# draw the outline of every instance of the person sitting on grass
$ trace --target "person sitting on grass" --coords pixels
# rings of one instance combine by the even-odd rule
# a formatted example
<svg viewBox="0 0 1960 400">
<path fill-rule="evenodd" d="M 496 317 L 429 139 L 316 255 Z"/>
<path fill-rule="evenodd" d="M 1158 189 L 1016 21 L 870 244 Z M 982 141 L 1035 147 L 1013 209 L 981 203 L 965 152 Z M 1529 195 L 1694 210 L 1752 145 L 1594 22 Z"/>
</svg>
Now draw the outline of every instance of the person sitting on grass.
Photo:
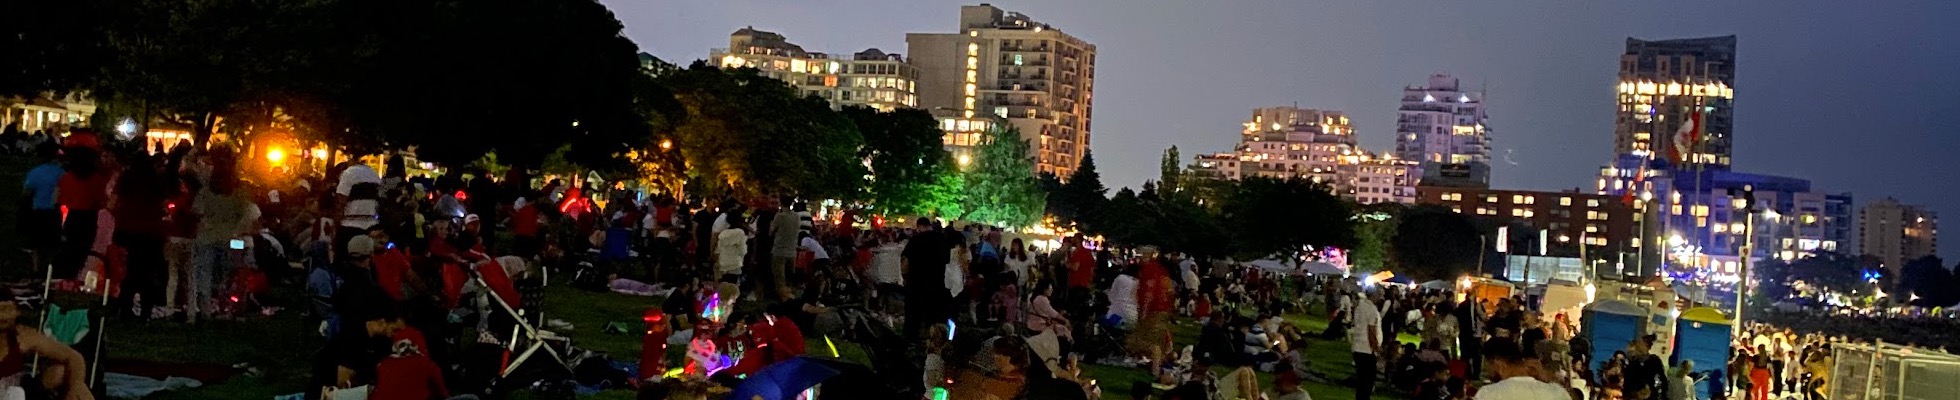
<svg viewBox="0 0 1960 400">
<path fill-rule="evenodd" d="M 39 329 L 19 325 L 18 320 L 21 315 L 20 303 L 14 297 L 0 297 L 0 395 L 9 398 L 26 398 L 25 393 L 32 391 L 37 393 L 52 392 L 50 397 L 68 400 L 92 400 L 93 396 L 86 383 L 87 371 L 86 359 L 78 352 L 48 336 Z M 31 381 L 32 372 L 28 360 L 46 357 L 49 366 L 41 372 L 38 387 L 23 386 Z"/>
</svg>

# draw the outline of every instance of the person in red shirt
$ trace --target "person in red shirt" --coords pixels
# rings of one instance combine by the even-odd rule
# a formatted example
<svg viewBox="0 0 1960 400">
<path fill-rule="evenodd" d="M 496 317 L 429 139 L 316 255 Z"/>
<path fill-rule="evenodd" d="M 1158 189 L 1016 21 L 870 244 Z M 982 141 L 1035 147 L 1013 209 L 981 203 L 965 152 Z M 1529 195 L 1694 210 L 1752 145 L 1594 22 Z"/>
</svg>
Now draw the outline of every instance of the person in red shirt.
<svg viewBox="0 0 1960 400">
<path fill-rule="evenodd" d="M 108 200 L 107 190 L 112 172 L 103 167 L 100 153 L 93 148 L 81 147 L 67 147 L 62 150 L 64 155 L 63 173 L 57 182 L 55 195 L 57 204 L 65 211 L 62 236 L 67 239 L 55 263 L 57 277 L 74 276 L 88 256 L 98 229 L 97 214 L 106 207 Z"/>
<path fill-rule="evenodd" d="M 439 400 L 449 398 L 440 367 L 425 354 L 426 340 L 419 330 L 403 325 L 390 336 L 391 353 L 377 364 L 375 382 L 369 398 L 376 400 Z"/>
<path fill-rule="evenodd" d="M 538 203 L 539 199 L 535 194 L 527 194 L 518 200 L 523 204 L 514 211 L 510 224 L 513 235 L 514 255 L 530 259 L 536 257 L 541 249 L 543 243 L 539 236 L 540 230 Z"/>
<path fill-rule="evenodd" d="M 1172 287 L 1168 272 L 1158 258 L 1158 250 L 1153 246 L 1144 246 L 1139 249 L 1139 256 L 1142 261 L 1138 270 L 1138 282 L 1137 295 L 1140 314 L 1136 332 L 1132 333 L 1132 347 L 1146 351 L 1146 356 L 1154 363 L 1163 358 L 1162 353 L 1170 349 L 1170 319 L 1173 310 Z"/>
<path fill-rule="evenodd" d="M 1092 302 L 1093 296 L 1091 290 L 1095 277 L 1096 258 L 1094 254 L 1084 246 L 1083 239 L 1079 236 L 1068 238 L 1065 242 L 1065 248 L 1069 250 L 1066 261 L 1066 278 L 1067 290 L 1064 302 L 1068 307 L 1078 311 L 1071 311 L 1071 315 L 1087 315 L 1087 312 L 1080 312 Z"/>
<path fill-rule="evenodd" d="M 786 318 L 767 313 L 759 313 L 746 316 L 735 331 L 735 336 L 730 338 L 727 343 L 739 341 L 744 347 L 743 355 L 736 365 L 722 372 L 734 376 L 753 373 L 773 363 L 795 357 L 805 353 L 806 348 L 802 333 L 798 327 Z"/>
</svg>

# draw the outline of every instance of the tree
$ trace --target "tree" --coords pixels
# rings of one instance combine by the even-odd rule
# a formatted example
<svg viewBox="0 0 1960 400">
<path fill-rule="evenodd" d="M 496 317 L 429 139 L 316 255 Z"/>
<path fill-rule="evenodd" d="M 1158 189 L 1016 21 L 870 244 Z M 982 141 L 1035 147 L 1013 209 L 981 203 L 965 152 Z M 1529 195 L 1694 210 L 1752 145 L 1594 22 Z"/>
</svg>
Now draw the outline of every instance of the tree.
<svg viewBox="0 0 1960 400">
<path fill-rule="evenodd" d="M 1960 280 L 1956 280 L 1954 273 L 1946 267 L 1938 257 L 1929 255 L 1907 262 L 1901 269 L 1900 289 L 1890 293 L 1895 302 L 1908 302 L 1912 305 L 1924 307 L 1944 307 L 1960 303 Z"/>
<path fill-rule="evenodd" d="M 1400 204 L 1385 203 L 1363 206 L 1355 215 L 1357 241 L 1349 256 L 1350 265 L 1357 271 L 1376 271 L 1390 269 L 1392 257 L 1390 253 L 1400 220 L 1394 219 L 1402 212 Z"/>
<path fill-rule="evenodd" d="M 1449 280 L 1473 271 L 1477 271 L 1479 248 L 1482 244 L 1476 223 L 1469 217 L 1438 206 L 1420 206 L 1406 210 L 1396 227 L 1390 251 L 1399 273 L 1420 281 L 1439 279 Z"/>
<path fill-rule="evenodd" d="M 1033 168 L 1027 154 L 1029 147 L 1016 128 L 995 124 L 985 134 L 975 150 L 975 155 L 964 172 L 964 188 L 960 203 L 962 214 L 960 219 L 1011 226 L 1029 226 L 1039 220 L 1045 205 L 1037 182 L 1032 173 Z"/>
<path fill-rule="evenodd" d="M 943 133 L 932 116 L 923 110 L 905 109 L 883 112 L 867 107 L 853 106 L 844 108 L 843 114 L 851 119 L 862 136 L 864 145 L 858 152 L 859 157 L 870 161 L 870 171 L 873 178 L 867 194 L 871 203 L 889 212 L 910 215 L 929 212 L 930 188 L 943 172 L 952 169 L 945 161 L 949 158 L 941 143 Z"/>
<path fill-rule="evenodd" d="M 101 20 L 91 18 L 102 12 L 107 2 L 96 0 L 71 0 L 67 1 L 32 1 L 10 2 L 8 12 L 15 17 L 0 26 L 0 54 L 7 55 L 0 58 L 0 107 L 10 98 L 37 96 L 47 92 L 61 93 L 84 88 L 93 80 L 104 58 Z"/>
<path fill-rule="evenodd" d="M 1085 149 L 1084 155 L 1073 173 L 1058 191 L 1059 202 L 1057 220 L 1064 224 L 1093 225 L 1097 209 L 1108 200 L 1106 196 L 1107 188 L 1102 185 L 1092 153 Z"/>
<path fill-rule="evenodd" d="M 1096 209 L 1093 219 L 1106 222 L 1097 223 L 1093 232 L 1101 234 L 1108 240 L 1120 246 L 1158 245 L 1163 243 L 1155 224 L 1156 216 L 1151 204 L 1146 203 L 1134 190 L 1126 187 L 1119 189 L 1116 193 L 1103 207 Z"/>
<path fill-rule="evenodd" d="M 1307 246 L 1352 248 L 1356 241 L 1354 226 L 1348 206 L 1324 185 L 1297 178 L 1285 179 L 1250 177 L 1240 181 L 1222 202 L 1221 217 L 1233 232 L 1234 243 L 1239 245 L 1235 252 L 1243 258 L 1263 258 L 1277 255 L 1292 256 L 1306 250 Z"/>
<path fill-rule="evenodd" d="M 1174 145 L 1165 150 L 1160 161 L 1160 175 L 1158 179 L 1158 188 L 1166 198 L 1179 196 L 1180 182 L 1183 173 L 1180 163 L 1179 149 Z"/>
<path fill-rule="evenodd" d="M 850 118 L 830 110 L 827 103 L 816 97 L 796 97 L 794 89 L 751 68 L 725 70 L 698 62 L 686 69 L 663 73 L 657 81 L 673 90 L 686 112 L 674 129 L 675 142 L 690 173 L 712 193 L 743 196 L 763 196 L 788 193 L 845 198 L 855 197 L 864 182 L 863 159 L 858 156 L 865 142 Z"/>
</svg>

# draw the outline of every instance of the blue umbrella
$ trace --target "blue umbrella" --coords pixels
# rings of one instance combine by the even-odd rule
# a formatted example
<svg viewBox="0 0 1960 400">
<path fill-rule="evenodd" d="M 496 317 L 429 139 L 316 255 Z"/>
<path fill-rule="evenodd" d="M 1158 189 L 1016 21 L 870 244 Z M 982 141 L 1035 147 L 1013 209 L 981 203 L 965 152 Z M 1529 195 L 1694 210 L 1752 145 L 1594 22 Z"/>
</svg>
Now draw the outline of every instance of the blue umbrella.
<svg viewBox="0 0 1960 400">
<path fill-rule="evenodd" d="M 800 356 L 769 365 L 748 376 L 729 393 L 728 399 L 749 400 L 759 398 L 763 400 L 790 400 L 803 391 L 839 374 L 840 371 L 808 358 Z"/>
</svg>

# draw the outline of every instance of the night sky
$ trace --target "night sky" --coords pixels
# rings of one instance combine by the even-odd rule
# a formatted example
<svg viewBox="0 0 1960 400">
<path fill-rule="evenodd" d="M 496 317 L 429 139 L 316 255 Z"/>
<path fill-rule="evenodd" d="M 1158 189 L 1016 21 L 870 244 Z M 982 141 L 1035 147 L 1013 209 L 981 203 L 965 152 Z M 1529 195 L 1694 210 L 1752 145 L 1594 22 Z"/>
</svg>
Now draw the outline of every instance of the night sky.
<svg viewBox="0 0 1960 400">
<path fill-rule="evenodd" d="M 1106 184 L 1114 188 L 1156 178 L 1161 150 L 1176 144 L 1184 156 L 1230 149 L 1251 107 L 1290 105 L 1348 111 L 1366 149 L 1392 151 L 1395 114 L 1402 86 L 1422 83 L 1430 73 L 1451 72 L 1471 87 L 1486 87 L 1493 142 L 1493 187 L 1592 190 L 1597 168 L 1610 159 L 1617 61 L 1626 37 L 1653 39 L 1738 35 L 1734 162 L 1737 170 L 1809 178 L 1820 191 L 1853 192 L 1861 203 L 1888 195 L 1945 213 L 1947 225 L 1960 224 L 1960 186 L 1951 176 L 1960 165 L 1951 151 L 1960 148 L 1960 22 L 1960 2 L 1724 1 L 1658 1 L 1610 2 L 1233 0 L 1229 1 L 1073 0 L 1065 1 L 992 1 L 1097 45 L 1099 53 L 1092 148 Z M 683 64 L 727 44 L 728 34 L 744 26 L 781 33 L 810 51 L 848 54 L 872 47 L 903 53 L 905 32 L 955 32 L 961 1 L 601 0 L 613 8 L 632 40 L 662 59 Z M 1949 240 L 1941 255 L 1953 262 L 1960 249 Z"/>
</svg>

